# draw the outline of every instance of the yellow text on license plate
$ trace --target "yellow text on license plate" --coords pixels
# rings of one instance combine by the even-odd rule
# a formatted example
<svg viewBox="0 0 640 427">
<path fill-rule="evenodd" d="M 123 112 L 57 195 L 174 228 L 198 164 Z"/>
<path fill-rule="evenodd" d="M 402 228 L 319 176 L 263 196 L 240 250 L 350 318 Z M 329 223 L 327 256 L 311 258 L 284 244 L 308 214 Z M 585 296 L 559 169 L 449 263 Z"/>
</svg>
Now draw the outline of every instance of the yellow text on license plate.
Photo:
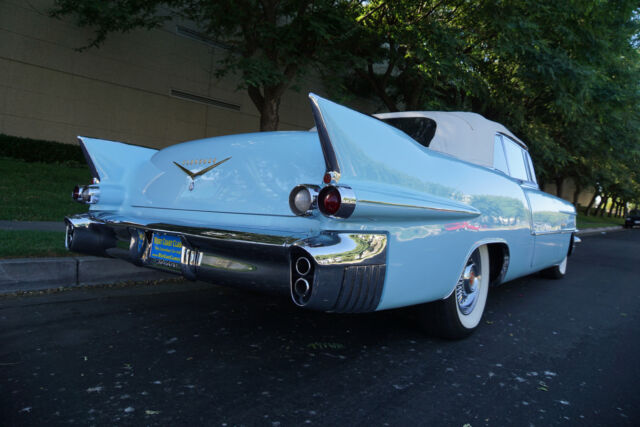
<svg viewBox="0 0 640 427">
<path fill-rule="evenodd" d="M 153 236 L 150 254 L 151 259 L 152 258 L 178 263 L 182 262 L 181 261 L 182 245 L 180 237 L 171 235 L 161 234 L 154 234 Z"/>
</svg>

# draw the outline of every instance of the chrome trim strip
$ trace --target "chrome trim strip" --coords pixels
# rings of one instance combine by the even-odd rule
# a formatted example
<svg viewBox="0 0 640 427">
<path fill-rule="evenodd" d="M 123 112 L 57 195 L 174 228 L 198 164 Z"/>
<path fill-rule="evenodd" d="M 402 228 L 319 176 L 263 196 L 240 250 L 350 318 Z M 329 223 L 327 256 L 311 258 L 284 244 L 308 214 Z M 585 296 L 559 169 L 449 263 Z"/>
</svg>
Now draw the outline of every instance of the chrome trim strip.
<svg viewBox="0 0 640 427">
<path fill-rule="evenodd" d="M 498 131 L 497 134 L 504 136 L 508 138 L 528 152 L 529 151 L 527 145 L 516 137 L 512 135 L 507 134 L 503 132 Z"/>
<path fill-rule="evenodd" d="M 398 207 L 411 208 L 444 212 L 456 213 L 472 215 L 476 216 L 480 215 L 480 212 L 473 210 L 450 209 L 446 208 L 440 208 L 425 206 L 412 205 L 393 203 L 376 201 L 366 200 L 359 200 L 360 203 L 379 205 L 393 207 Z"/>
<path fill-rule="evenodd" d="M 284 217 L 296 217 L 296 215 L 273 214 L 253 213 L 238 212 L 224 211 L 200 210 L 196 209 L 191 209 L 171 208 L 150 206 L 134 205 L 130 206 L 135 208 L 154 209 L 175 211 L 195 212 L 216 213 L 228 214 L 245 215 L 267 216 Z"/>
<path fill-rule="evenodd" d="M 572 233 L 577 231 L 577 229 L 570 229 L 568 230 L 546 231 L 534 231 L 532 234 L 536 236 L 541 235 L 561 234 L 567 234 Z"/>
</svg>

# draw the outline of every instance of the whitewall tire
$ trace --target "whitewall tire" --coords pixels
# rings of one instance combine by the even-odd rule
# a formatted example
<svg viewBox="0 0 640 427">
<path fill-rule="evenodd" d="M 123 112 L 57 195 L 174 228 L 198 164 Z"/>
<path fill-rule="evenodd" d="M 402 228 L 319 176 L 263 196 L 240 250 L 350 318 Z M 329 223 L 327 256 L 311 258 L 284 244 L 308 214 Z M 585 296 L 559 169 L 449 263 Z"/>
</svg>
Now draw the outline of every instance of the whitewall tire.
<svg viewBox="0 0 640 427">
<path fill-rule="evenodd" d="M 427 304 L 421 307 L 420 317 L 423 327 L 430 332 L 447 339 L 458 339 L 466 337 L 474 331 L 480 323 L 485 309 L 488 293 L 490 272 L 489 253 L 487 246 L 481 246 L 473 251 L 467 260 L 451 295 L 444 300 Z"/>
</svg>

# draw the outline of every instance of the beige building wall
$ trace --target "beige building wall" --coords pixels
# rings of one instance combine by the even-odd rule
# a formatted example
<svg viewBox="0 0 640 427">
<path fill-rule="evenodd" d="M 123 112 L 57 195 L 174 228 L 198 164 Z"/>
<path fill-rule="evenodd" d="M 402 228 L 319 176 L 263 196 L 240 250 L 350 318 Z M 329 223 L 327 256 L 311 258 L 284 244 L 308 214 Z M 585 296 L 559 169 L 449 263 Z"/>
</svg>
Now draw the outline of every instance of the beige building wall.
<svg viewBox="0 0 640 427">
<path fill-rule="evenodd" d="M 53 0 L 1 0 L 0 5 L 0 133 L 18 136 L 74 143 L 78 134 L 156 147 L 164 147 L 178 142 L 204 137 L 259 130 L 259 114 L 245 91 L 236 91 L 237 80 L 232 77 L 219 80 L 214 77 L 215 63 L 223 57 L 224 50 L 178 34 L 176 24 L 168 24 L 162 29 L 111 35 L 103 46 L 79 52 L 75 49 L 86 45 L 91 37 L 91 31 L 77 28 L 70 20 L 62 21 L 46 16 Z M 280 129 L 308 129 L 313 123 L 306 91 L 321 91 L 318 82 L 304 82 L 302 92 L 287 91 L 280 107 Z M 173 90 L 230 104 L 231 108 L 216 106 L 172 96 Z"/>
</svg>

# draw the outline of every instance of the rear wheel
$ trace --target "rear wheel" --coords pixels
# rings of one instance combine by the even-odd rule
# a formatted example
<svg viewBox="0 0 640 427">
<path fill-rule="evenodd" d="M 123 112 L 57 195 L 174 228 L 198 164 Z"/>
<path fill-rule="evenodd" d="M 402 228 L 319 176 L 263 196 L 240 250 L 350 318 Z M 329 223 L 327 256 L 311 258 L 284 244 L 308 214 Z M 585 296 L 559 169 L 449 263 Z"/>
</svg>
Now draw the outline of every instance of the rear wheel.
<svg viewBox="0 0 640 427">
<path fill-rule="evenodd" d="M 480 323 L 486 303 L 489 284 L 489 254 L 486 246 L 481 246 L 473 251 L 466 264 L 459 278 L 454 291 L 449 297 L 443 300 L 430 303 L 420 307 L 420 321 L 426 330 L 436 335 L 449 339 L 461 339 L 472 333 Z"/>
</svg>

